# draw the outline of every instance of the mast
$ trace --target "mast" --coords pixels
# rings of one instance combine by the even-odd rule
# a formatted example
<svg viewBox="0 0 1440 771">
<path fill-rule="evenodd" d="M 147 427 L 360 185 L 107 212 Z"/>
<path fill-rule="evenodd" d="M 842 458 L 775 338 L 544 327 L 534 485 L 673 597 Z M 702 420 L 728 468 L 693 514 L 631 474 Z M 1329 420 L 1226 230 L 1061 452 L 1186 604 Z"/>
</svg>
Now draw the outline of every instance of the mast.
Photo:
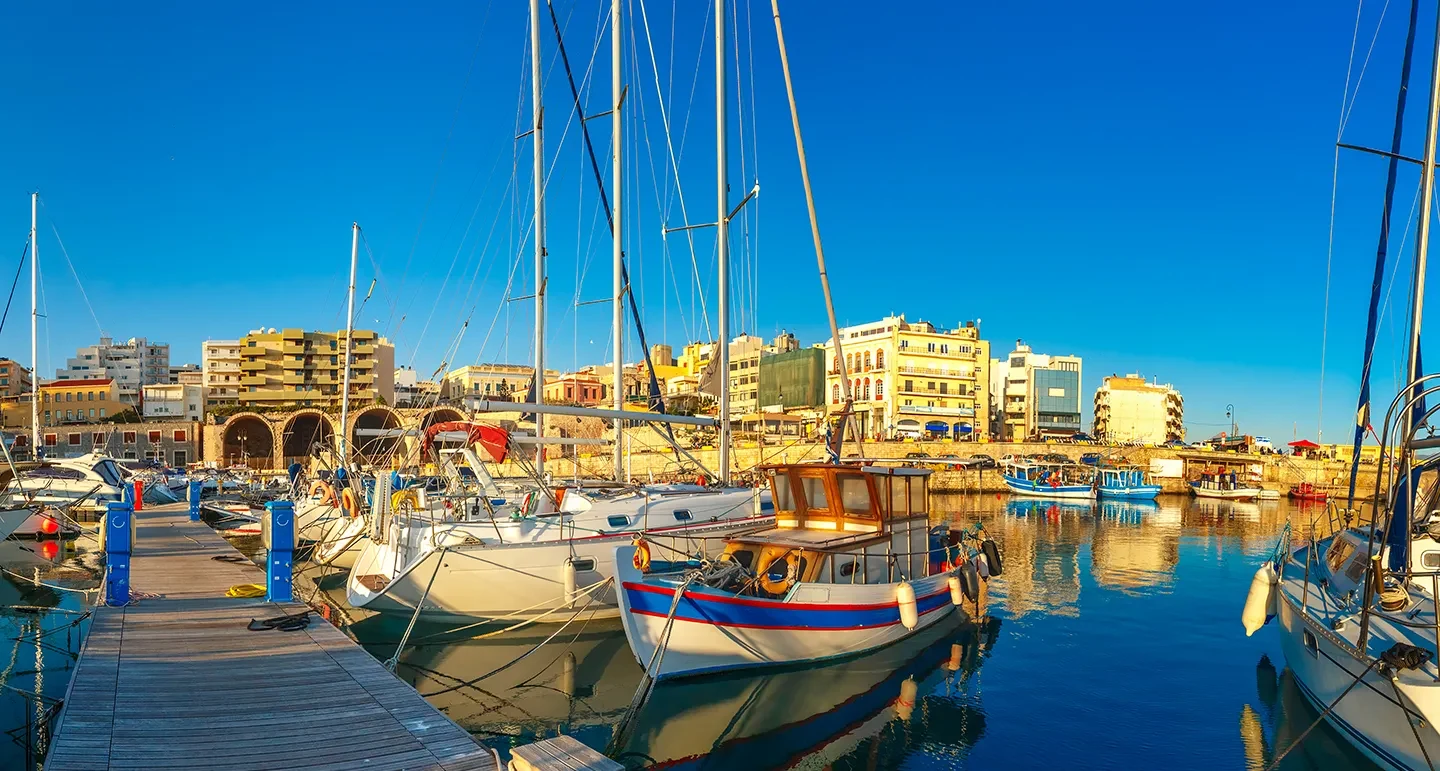
<svg viewBox="0 0 1440 771">
<path fill-rule="evenodd" d="M 37 218 L 38 192 L 33 192 L 32 196 L 31 249 L 31 322 L 30 326 L 31 340 L 31 365 L 32 387 L 31 395 L 32 445 L 31 458 L 39 460 L 41 451 L 41 437 L 39 417 L 40 388 L 40 377 L 38 371 L 38 309 L 37 305 L 38 285 L 38 241 Z"/>
<path fill-rule="evenodd" d="M 350 263 L 344 357 L 344 367 L 342 375 L 341 424 L 339 451 L 340 456 L 339 465 L 348 469 L 348 413 L 350 388 L 353 342 L 354 303 L 358 252 L 359 230 L 358 222 L 352 222 L 352 251 Z"/>
<path fill-rule="evenodd" d="M 717 205 L 718 319 L 720 386 L 717 432 L 719 455 L 718 470 L 721 485 L 728 485 L 730 477 L 730 382 L 728 281 L 729 277 L 727 155 L 726 108 L 725 1 L 717 0 L 715 20 Z"/>
<path fill-rule="evenodd" d="M 539 26 L 540 18 L 540 0 L 530 0 L 533 157 L 535 306 L 534 341 L 534 383 L 531 396 L 536 405 L 543 403 L 544 365 L 545 285 L 545 231 L 542 82 Z M 537 440 L 535 461 L 536 475 L 544 479 L 544 443 Z M 544 436 L 544 415 L 535 413 L 535 435 L 538 440 Z"/>
<path fill-rule="evenodd" d="M 1431 209 L 1435 184 L 1437 129 L 1440 125 L 1440 20 L 1437 20 L 1436 54 L 1432 71 L 1432 85 L 1427 126 L 1425 151 L 1421 169 L 1422 184 L 1420 204 L 1423 212 L 1419 224 L 1411 292 L 1412 308 L 1409 321 L 1407 364 L 1407 382 L 1413 382 L 1420 377 L 1420 338 L 1431 219 Z M 1404 438 L 1407 443 L 1413 427 L 1414 414 L 1406 414 Z"/>
<path fill-rule="evenodd" d="M 622 99 L 622 61 L 621 0 L 611 0 L 612 82 L 612 178 L 613 194 L 612 217 L 613 305 L 614 370 L 612 386 L 615 410 L 623 410 L 625 405 L 623 370 L 624 328 L 623 315 L 624 277 L 622 213 L 623 204 L 622 127 L 621 109 Z M 624 480 L 623 422 L 616 420 L 615 424 L 614 473 L 616 481 Z"/>
</svg>

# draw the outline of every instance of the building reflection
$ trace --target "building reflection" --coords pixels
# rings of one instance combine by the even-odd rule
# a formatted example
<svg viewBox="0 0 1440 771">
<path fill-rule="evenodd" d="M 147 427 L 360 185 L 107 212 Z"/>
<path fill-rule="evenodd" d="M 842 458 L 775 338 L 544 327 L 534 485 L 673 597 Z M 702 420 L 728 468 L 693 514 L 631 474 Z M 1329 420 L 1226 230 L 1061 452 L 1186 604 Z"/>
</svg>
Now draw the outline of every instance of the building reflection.
<svg viewBox="0 0 1440 771">
<path fill-rule="evenodd" d="M 1088 540 L 1093 529 L 1093 504 L 1086 502 L 1050 501 L 1033 499 L 1013 499 L 1005 501 L 1003 515 L 984 518 L 986 528 L 999 543 L 1005 560 L 1004 579 L 990 583 L 992 601 L 1002 601 L 1011 615 L 1017 618 L 1036 612 L 1073 617 L 1079 616 L 1080 582 L 1080 547 Z"/>
<path fill-rule="evenodd" d="M 1167 591 L 1172 586 L 1179 555 L 1181 529 L 1178 511 L 1164 517 L 1161 504 L 1149 501 L 1101 500 L 1099 506 L 1099 516 L 1091 546 L 1092 575 L 1098 585 L 1131 594 Z"/>
</svg>

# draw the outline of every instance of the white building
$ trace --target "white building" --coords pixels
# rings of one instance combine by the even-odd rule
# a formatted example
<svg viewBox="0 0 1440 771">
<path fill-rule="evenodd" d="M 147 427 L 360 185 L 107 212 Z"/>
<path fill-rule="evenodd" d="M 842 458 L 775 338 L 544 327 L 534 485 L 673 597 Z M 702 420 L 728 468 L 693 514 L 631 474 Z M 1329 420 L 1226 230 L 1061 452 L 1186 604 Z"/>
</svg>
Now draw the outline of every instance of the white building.
<svg viewBox="0 0 1440 771">
<path fill-rule="evenodd" d="M 169 345 L 161 343 L 151 343 L 144 338 L 133 338 L 117 344 L 110 337 L 102 337 L 97 345 L 78 349 L 75 357 L 67 359 L 66 368 L 56 370 L 56 380 L 81 380 L 111 378 L 117 383 L 120 401 L 135 405 L 139 400 L 142 385 L 170 383 Z"/>
<path fill-rule="evenodd" d="M 1172 385 L 1146 382 L 1138 373 L 1122 376 L 1114 375 L 1104 378 L 1094 397 L 1094 434 L 1097 439 L 1118 442 L 1135 442 L 1147 444 L 1161 444 L 1168 441 L 1184 439 L 1183 416 L 1183 398 Z"/>
<path fill-rule="evenodd" d="M 394 382 L 395 407 L 414 408 L 435 406 L 438 402 L 440 391 L 440 384 L 436 381 L 419 379 L 418 374 L 412 367 L 401 367 L 395 369 Z"/>
<path fill-rule="evenodd" d="M 991 359 L 990 385 L 992 434 L 997 441 L 1024 441 L 1038 439 L 1069 437 L 1082 430 L 1081 396 L 1082 358 L 1075 356 L 1037 354 L 1021 340 L 1017 340 L 1015 349 L 1006 359 Z"/>
<path fill-rule="evenodd" d="M 168 382 L 173 383 L 190 383 L 203 384 L 203 374 L 200 365 L 191 363 L 192 364 L 173 365 L 169 367 L 169 377 Z"/>
<path fill-rule="evenodd" d="M 204 415 L 204 387 L 200 385 L 173 383 L 147 385 L 142 387 L 142 413 L 145 418 L 157 418 L 171 420 L 180 419 L 198 421 L 202 420 Z"/>
<path fill-rule="evenodd" d="M 208 340 L 202 344 L 202 362 L 201 367 L 203 379 L 205 406 L 210 407 L 218 407 L 238 404 L 241 375 L 241 346 L 239 340 Z"/>
</svg>

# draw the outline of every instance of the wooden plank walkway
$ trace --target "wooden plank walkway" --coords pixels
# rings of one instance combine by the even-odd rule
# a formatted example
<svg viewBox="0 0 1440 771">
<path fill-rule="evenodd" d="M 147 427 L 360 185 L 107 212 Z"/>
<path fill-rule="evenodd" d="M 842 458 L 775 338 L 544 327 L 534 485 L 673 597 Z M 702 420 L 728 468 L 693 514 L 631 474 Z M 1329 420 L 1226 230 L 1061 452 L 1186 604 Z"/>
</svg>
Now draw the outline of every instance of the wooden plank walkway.
<svg viewBox="0 0 1440 771">
<path fill-rule="evenodd" d="M 248 632 L 248 621 L 302 611 L 306 606 L 224 597 L 232 584 L 265 582 L 264 572 L 248 561 L 241 564 L 216 561 L 211 557 L 239 553 L 206 524 L 189 522 L 185 504 L 150 507 L 138 513 L 131 582 L 134 591 L 161 595 L 123 608 L 99 608 L 94 615 L 45 764 L 46 771 L 96 771 L 112 769 L 287 769 L 326 771 L 353 768 L 400 771 L 499 771 L 493 755 L 331 624 L 314 614 L 307 630 Z"/>
</svg>

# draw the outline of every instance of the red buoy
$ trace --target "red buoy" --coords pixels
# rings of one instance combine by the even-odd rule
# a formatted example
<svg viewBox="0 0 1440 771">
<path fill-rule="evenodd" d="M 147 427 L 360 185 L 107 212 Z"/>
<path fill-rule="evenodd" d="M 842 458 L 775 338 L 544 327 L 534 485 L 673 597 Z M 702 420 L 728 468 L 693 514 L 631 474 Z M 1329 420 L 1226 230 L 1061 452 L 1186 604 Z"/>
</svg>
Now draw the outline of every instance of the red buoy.
<svg viewBox="0 0 1440 771">
<path fill-rule="evenodd" d="M 40 529 L 43 534 L 50 535 L 56 535 L 59 531 L 59 523 L 53 518 L 44 514 L 40 514 L 41 519 L 40 524 Z"/>
<path fill-rule="evenodd" d="M 60 547 L 60 542 L 56 540 L 48 540 L 40 542 L 39 547 L 39 554 L 44 560 L 53 561 L 59 553 Z"/>
</svg>

